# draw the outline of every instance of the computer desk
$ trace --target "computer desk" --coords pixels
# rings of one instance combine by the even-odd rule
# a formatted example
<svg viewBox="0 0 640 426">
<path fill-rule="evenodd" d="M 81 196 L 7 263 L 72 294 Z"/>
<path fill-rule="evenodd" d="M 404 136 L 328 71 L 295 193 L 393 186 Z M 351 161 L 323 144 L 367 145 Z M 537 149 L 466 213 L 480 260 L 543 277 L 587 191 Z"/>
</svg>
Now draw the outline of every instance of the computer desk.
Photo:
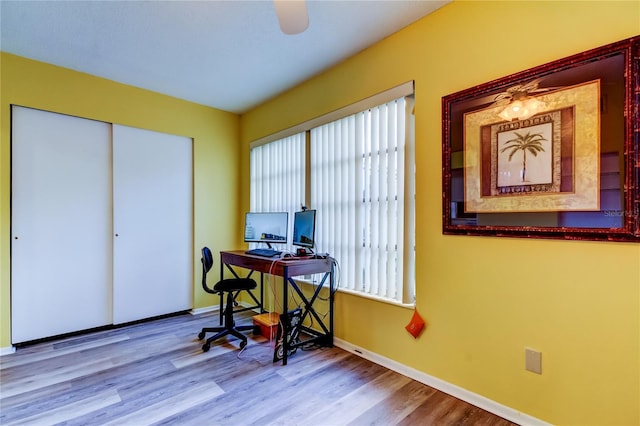
<svg viewBox="0 0 640 426">
<path fill-rule="evenodd" d="M 249 270 L 249 277 L 254 271 L 260 273 L 260 311 L 264 313 L 263 302 L 264 273 L 268 274 L 283 277 L 283 314 L 289 311 L 288 302 L 289 288 L 293 289 L 301 299 L 303 303 L 301 324 L 310 315 L 322 330 L 316 330 L 302 325 L 301 329 L 310 337 L 290 345 L 286 338 L 283 339 L 283 365 L 287 364 L 288 353 L 290 349 L 312 343 L 329 347 L 333 347 L 333 305 L 335 289 L 334 278 L 334 264 L 332 259 L 326 258 L 301 257 L 269 258 L 246 254 L 244 250 L 220 251 L 221 266 L 220 271 L 223 280 L 225 269 L 229 270 L 237 279 L 239 276 L 234 267 L 238 267 Z M 316 287 L 311 298 L 307 298 L 293 278 L 311 274 L 323 274 L 321 281 Z M 329 288 L 329 310 L 328 319 L 323 320 L 315 310 L 314 305 L 322 288 L 328 284 Z M 284 330 L 283 336 L 288 335 L 288 330 Z"/>
</svg>

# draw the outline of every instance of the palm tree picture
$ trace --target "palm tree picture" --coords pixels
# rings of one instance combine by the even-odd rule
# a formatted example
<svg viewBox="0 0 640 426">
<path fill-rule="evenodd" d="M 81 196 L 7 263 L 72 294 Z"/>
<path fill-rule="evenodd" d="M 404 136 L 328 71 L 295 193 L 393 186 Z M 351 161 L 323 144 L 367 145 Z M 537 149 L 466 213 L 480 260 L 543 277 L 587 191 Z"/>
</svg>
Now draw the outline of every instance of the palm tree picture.
<svg viewBox="0 0 640 426">
<path fill-rule="evenodd" d="M 529 153 L 535 157 L 537 157 L 539 152 L 545 152 L 542 142 L 548 140 L 543 137 L 542 133 L 533 133 L 529 132 L 525 133 L 514 132 L 515 137 L 505 141 L 501 150 L 500 153 L 509 152 L 508 161 L 511 161 L 515 154 L 521 151 L 523 152 L 522 167 L 520 173 L 520 178 L 521 182 L 525 182 L 526 178 L 526 173 L 527 153 Z"/>
</svg>

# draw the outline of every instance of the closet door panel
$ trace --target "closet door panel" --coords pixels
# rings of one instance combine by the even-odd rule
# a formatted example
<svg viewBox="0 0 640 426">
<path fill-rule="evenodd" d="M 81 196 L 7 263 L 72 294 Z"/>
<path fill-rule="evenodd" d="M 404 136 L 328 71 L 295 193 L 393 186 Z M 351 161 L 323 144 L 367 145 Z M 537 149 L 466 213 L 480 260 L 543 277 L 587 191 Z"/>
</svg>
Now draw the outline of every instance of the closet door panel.
<svg viewBox="0 0 640 426">
<path fill-rule="evenodd" d="M 114 189 L 114 323 L 121 323 L 189 309 L 192 305 L 192 175 L 192 139 L 123 126 L 113 125 Z"/>
<path fill-rule="evenodd" d="M 12 203 L 11 286 L 12 342 L 17 343 L 110 324 L 112 320 L 111 284 L 112 280 L 111 128 L 109 124 L 55 113 L 14 106 L 12 110 Z"/>
</svg>

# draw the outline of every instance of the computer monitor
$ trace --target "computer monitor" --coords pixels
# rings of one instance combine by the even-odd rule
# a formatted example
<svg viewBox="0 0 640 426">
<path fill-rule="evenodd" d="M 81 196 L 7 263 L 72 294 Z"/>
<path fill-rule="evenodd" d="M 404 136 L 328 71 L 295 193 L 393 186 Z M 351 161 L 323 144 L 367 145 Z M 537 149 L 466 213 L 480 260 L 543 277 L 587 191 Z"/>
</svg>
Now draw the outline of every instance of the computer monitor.
<svg viewBox="0 0 640 426">
<path fill-rule="evenodd" d="M 309 248 L 313 248 L 315 241 L 315 228 L 316 210 L 305 210 L 294 213 L 293 234 L 293 245 Z"/>
<path fill-rule="evenodd" d="M 286 244 L 288 236 L 287 234 L 288 228 L 288 212 L 247 212 L 245 219 L 244 242 L 266 243 L 269 248 L 272 243 Z"/>
</svg>

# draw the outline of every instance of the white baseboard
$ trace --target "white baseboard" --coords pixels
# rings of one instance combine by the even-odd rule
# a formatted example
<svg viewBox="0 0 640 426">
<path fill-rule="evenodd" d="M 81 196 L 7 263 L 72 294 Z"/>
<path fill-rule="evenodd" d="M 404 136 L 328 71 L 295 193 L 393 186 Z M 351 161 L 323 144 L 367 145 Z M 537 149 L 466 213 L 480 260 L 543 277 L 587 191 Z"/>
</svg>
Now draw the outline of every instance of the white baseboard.
<svg viewBox="0 0 640 426">
<path fill-rule="evenodd" d="M 445 393 L 520 425 L 535 426 L 550 426 L 550 424 L 541 420 L 518 411 L 460 387 L 447 382 L 374 353 L 351 344 L 343 340 L 334 337 L 334 345 L 371 361 Z"/>
<path fill-rule="evenodd" d="M 212 312 L 216 311 L 216 312 L 220 310 L 220 306 L 216 304 L 217 305 L 213 305 L 206 307 L 194 309 L 193 309 L 189 312 L 193 315 L 195 315 Z M 255 305 L 240 301 L 239 304 L 242 307 L 252 307 Z"/>
<path fill-rule="evenodd" d="M 210 306 L 201 308 L 193 309 L 189 312 L 193 315 L 195 315 L 207 313 L 217 311 L 219 311 L 219 305 L 214 305 Z"/>
<path fill-rule="evenodd" d="M 8 355 L 14 353 L 15 353 L 16 350 L 14 346 L 12 346 L 8 347 L 0 348 L 0 356 Z"/>
</svg>

